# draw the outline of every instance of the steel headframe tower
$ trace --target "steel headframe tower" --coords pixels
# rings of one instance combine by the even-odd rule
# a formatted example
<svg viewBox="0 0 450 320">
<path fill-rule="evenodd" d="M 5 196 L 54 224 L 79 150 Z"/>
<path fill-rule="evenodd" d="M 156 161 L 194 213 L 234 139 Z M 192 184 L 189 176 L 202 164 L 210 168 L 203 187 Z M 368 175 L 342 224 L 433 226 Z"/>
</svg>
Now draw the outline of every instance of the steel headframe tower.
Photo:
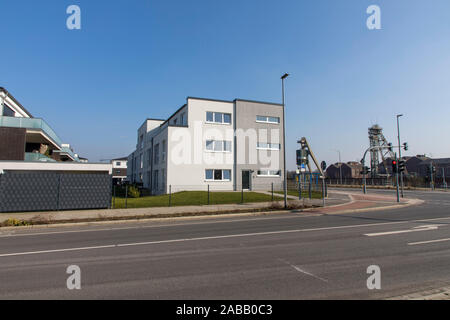
<svg viewBox="0 0 450 320">
<path fill-rule="evenodd" d="M 392 150 L 388 148 L 389 144 L 383 134 L 383 129 L 378 125 L 373 125 L 369 130 L 369 136 L 371 151 L 370 150 L 371 158 L 371 173 L 372 177 L 378 177 L 379 173 L 378 167 L 380 163 L 380 156 L 381 154 L 381 159 L 384 166 L 387 172 L 388 172 L 386 164 L 386 157 L 388 156 L 394 159 L 395 156 Z M 387 148 L 381 148 L 385 146 Z"/>
</svg>

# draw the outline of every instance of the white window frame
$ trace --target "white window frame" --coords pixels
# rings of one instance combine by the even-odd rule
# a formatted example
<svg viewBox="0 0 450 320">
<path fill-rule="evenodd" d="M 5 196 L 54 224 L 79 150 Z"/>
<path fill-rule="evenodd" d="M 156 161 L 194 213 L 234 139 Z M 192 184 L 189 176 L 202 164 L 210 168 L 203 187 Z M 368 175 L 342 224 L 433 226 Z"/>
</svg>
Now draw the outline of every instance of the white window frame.
<svg viewBox="0 0 450 320">
<path fill-rule="evenodd" d="M 280 171 L 282 170 L 275 170 L 261 169 L 257 171 L 257 177 L 266 178 L 277 178 L 281 177 L 282 172 Z M 279 174 L 278 175 L 274 175 L 273 172 L 279 172 Z M 268 174 L 260 174 L 260 172 L 265 172 Z"/>
<path fill-rule="evenodd" d="M 208 182 L 231 182 L 232 180 L 232 170 L 230 169 L 205 169 L 205 181 Z M 218 180 L 214 179 L 215 175 L 215 171 L 222 171 L 222 180 Z M 230 179 L 224 179 L 224 173 L 225 171 L 229 171 L 230 173 Z M 213 177 L 212 179 L 208 179 L 207 177 L 207 173 L 208 171 L 212 171 L 213 175 Z"/>
<path fill-rule="evenodd" d="M 257 145 L 257 150 L 261 150 L 276 151 L 280 151 L 281 149 L 281 144 L 277 143 L 270 143 L 262 142 L 258 142 Z M 266 147 L 259 146 L 262 144 L 266 144 L 268 146 Z M 277 146 L 277 148 L 272 147 L 274 146 Z"/>
<path fill-rule="evenodd" d="M 228 125 L 232 125 L 232 115 L 231 113 L 221 112 L 207 111 L 206 114 L 206 119 L 205 123 L 209 124 Z M 208 121 L 207 119 L 207 115 L 208 113 L 212 113 L 213 117 L 213 121 Z M 221 115 L 222 122 L 215 121 L 217 113 Z M 225 115 L 229 115 L 230 117 L 230 122 L 225 122 Z"/>
<path fill-rule="evenodd" d="M 228 141 L 222 140 L 224 141 L 212 140 L 206 140 L 205 145 L 205 151 L 211 153 L 231 153 L 232 151 L 232 141 Z M 221 142 L 222 146 L 221 150 L 216 150 L 216 147 L 219 142 L 220 144 Z M 230 146 L 230 150 L 224 150 L 226 149 L 226 145 L 228 145 Z M 212 147 L 212 149 L 208 149 L 208 145 L 211 145 Z M 209 144 L 207 143 L 211 143 L 212 141 L 212 144 Z"/>
<path fill-rule="evenodd" d="M 279 117 L 271 116 L 267 116 L 257 115 L 256 120 L 257 123 L 274 124 L 279 125 L 281 122 L 281 118 Z M 279 120 L 276 122 L 270 121 L 270 118 L 275 118 Z M 258 120 L 258 117 L 261 117 L 267 119 L 264 121 L 262 120 Z"/>
</svg>

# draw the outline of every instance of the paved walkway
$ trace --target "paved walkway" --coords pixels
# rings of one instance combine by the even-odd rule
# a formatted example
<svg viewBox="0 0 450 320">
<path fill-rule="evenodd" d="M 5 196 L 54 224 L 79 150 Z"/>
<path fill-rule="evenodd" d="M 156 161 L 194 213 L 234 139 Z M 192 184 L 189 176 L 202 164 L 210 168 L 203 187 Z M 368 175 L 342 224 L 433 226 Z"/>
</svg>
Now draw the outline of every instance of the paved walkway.
<svg viewBox="0 0 450 320">
<path fill-rule="evenodd" d="M 261 202 L 259 203 L 232 204 L 201 206 L 164 207 L 152 208 L 118 209 L 110 210 L 106 209 L 98 210 L 84 210 L 55 212 L 23 213 L 4 213 L 0 214 L 0 224 L 10 219 L 14 219 L 22 221 L 30 221 L 36 224 L 73 222 L 86 222 L 110 220 L 128 220 L 190 216 L 213 215 L 237 213 L 282 212 L 284 202 Z M 288 196 L 290 206 L 296 212 L 307 211 L 319 214 L 324 214 L 348 212 L 361 210 L 397 207 L 399 206 L 392 197 L 376 195 L 365 195 L 341 191 L 337 191 L 332 193 L 330 198 L 326 200 L 326 207 L 322 208 L 322 199 L 304 199 L 300 202 L 295 196 Z M 410 205 L 419 203 L 411 200 L 407 200 L 401 205 Z M 312 209 L 294 209 L 303 207 L 316 207 Z"/>
</svg>

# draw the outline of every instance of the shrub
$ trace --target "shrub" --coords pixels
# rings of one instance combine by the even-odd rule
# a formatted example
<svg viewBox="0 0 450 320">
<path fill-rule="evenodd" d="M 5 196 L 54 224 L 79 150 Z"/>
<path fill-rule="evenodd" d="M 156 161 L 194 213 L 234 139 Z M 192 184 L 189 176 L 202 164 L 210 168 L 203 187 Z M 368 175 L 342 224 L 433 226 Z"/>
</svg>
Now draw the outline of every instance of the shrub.
<svg viewBox="0 0 450 320">
<path fill-rule="evenodd" d="M 138 188 L 134 186 L 128 186 L 128 196 L 132 198 L 139 198 L 140 196 L 140 192 Z"/>
<path fill-rule="evenodd" d="M 3 228 L 4 227 L 9 227 L 13 226 L 15 227 L 22 226 L 26 226 L 30 225 L 30 223 L 26 221 L 22 220 L 14 219 L 9 219 L 2 223 Z"/>
</svg>

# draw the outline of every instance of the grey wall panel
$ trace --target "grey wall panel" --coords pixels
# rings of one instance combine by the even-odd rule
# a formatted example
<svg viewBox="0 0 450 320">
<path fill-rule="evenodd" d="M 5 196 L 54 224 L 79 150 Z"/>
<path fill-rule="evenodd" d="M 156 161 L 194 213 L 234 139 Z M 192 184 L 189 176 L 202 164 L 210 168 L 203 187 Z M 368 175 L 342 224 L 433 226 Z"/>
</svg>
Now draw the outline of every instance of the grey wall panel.
<svg viewBox="0 0 450 320">
<path fill-rule="evenodd" d="M 104 174 L 90 174 L 43 172 L 6 172 L 0 176 L 0 212 L 33 212 L 44 211 L 67 210 L 88 209 L 109 208 L 111 204 L 111 186 L 112 180 L 110 175 Z"/>
</svg>

